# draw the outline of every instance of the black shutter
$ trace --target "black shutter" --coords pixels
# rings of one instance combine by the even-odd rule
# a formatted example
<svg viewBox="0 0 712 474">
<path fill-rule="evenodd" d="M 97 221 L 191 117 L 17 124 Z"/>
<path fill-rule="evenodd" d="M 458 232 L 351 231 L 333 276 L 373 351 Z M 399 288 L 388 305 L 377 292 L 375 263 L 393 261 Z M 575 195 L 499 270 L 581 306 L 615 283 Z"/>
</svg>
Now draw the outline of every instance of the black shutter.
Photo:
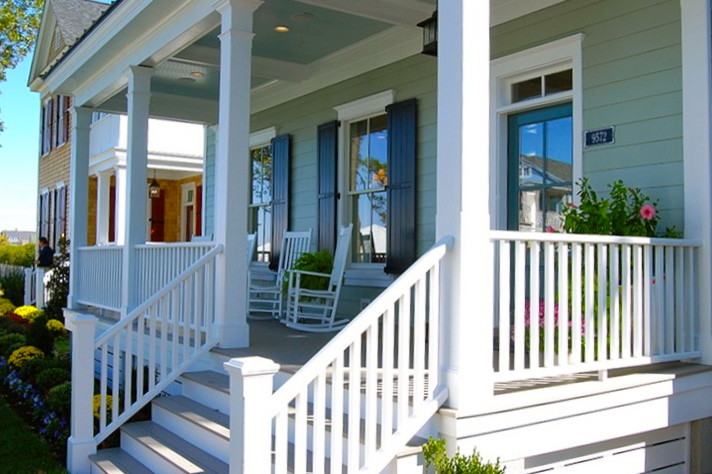
<svg viewBox="0 0 712 474">
<path fill-rule="evenodd" d="M 287 134 L 274 137 L 271 142 L 272 170 L 272 204 L 271 208 L 272 214 L 271 254 L 269 267 L 273 270 L 277 270 L 283 236 L 289 225 L 289 200 L 290 136 Z"/>
<path fill-rule="evenodd" d="M 339 121 L 333 121 L 318 126 L 317 149 L 317 174 L 318 178 L 317 199 L 317 207 L 318 248 L 328 250 L 333 253 L 335 249 L 337 228 L 336 218 L 337 214 L 337 201 L 339 197 L 337 190 L 338 131 Z"/>
<path fill-rule="evenodd" d="M 386 108 L 388 116 L 388 183 L 386 188 L 388 197 L 387 228 L 387 257 L 384 272 L 391 274 L 399 274 L 406 270 L 416 259 L 416 158 L 417 136 L 417 105 L 416 98 L 391 105 Z"/>
</svg>

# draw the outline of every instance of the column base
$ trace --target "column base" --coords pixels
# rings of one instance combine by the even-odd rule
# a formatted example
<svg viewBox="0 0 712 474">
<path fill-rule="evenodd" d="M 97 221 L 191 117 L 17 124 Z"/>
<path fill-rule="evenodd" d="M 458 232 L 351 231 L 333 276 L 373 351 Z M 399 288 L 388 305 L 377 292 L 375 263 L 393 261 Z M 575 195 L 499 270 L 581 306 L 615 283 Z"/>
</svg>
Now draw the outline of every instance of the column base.
<svg viewBox="0 0 712 474">
<path fill-rule="evenodd" d="M 81 441 L 76 440 L 72 437 L 70 437 L 67 442 L 67 469 L 71 474 L 86 473 L 90 473 L 90 467 L 89 456 L 96 453 L 96 445 L 93 439 Z"/>
<path fill-rule="evenodd" d="M 224 348 L 242 348 L 250 346 L 249 330 L 249 326 L 246 322 L 220 324 L 216 328 L 218 335 L 218 346 Z"/>
</svg>

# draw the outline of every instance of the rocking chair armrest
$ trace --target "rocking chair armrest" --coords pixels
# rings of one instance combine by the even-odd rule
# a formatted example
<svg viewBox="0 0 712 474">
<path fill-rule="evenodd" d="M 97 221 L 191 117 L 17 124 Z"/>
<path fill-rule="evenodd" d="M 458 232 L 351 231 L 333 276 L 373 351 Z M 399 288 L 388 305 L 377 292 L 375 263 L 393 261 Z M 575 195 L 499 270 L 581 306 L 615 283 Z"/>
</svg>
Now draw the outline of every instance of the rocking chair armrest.
<svg viewBox="0 0 712 474">
<path fill-rule="evenodd" d="M 329 274 L 317 272 L 302 270 L 292 270 L 289 272 L 298 275 L 296 276 L 305 275 L 314 276 L 318 277 L 329 278 L 331 277 L 331 274 Z"/>
</svg>

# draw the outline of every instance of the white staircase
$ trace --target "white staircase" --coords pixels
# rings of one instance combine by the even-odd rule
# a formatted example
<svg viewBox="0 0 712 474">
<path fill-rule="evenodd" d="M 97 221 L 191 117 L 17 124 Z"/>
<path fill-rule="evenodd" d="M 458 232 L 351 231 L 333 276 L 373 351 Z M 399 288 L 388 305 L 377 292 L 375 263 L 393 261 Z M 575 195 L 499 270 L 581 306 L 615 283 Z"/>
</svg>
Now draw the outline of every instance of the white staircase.
<svg viewBox="0 0 712 474">
<path fill-rule="evenodd" d="M 417 437 L 447 398 L 448 392 L 440 377 L 440 263 L 453 242 L 449 237 L 438 243 L 293 375 L 283 371 L 273 361 L 259 357 L 230 358 L 215 351 L 210 312 L 205 310 L 205 298 L 193 296 L 186 307 L 184 295 L 206 280 L 212 288 L 213 260 L 220 248 L 210 251 L 159 293 L 95 341 L 88 337 L 95 330 L 92 322 L 79 318 L 72 320 L 73 342 L 86 342 L 75 353 L 73 379 L 86 389 L 73 391 L 72 412 L 89 414 L 93 361 L 82 358 L 80 352 L 99 355 L 100 401 L 99 432 L 92 435 L 91 425 L 74 423 L 68 454 L 70 472 L 115 473 L 206 473 L 233 472 L 257 474 L 356 472 L 395 474 L 422 472 L 419 448 L 426 440 Z M 102 450 L 89 456 L 88 469 L 81 466 L 82 453 L 104 440 L 116 426 L 120 432 L 120 448 Z M 128 422 L 143 404 L 152 403 L 151 421 Z M 145 378 L 139 361 L 148 362 Z M 167 389 L 172 395 L 154 397 Z M 122 386 L 108 380 L 123 380 Z"/>
<path fill-rule="evenodd" d="M 121 427 L 121 447 L 102 450 L 90 457 L 92 473 L 112 474 L 127 473 L 135 474 L 150 473 L 228 473 L 230 432 L 229 427 L 229 380 L 227 374 L 208 370 L 187 373 L 182 377 L 181 394 L 154 398 L 152 405 L 152 420 L 128 423 Z M 414 447 L 406 447 L 384 472 L 393 474 L 413 473 L 419 464 L 419 447 L 426 439 L 415 437 L 410 444 Z M 365 439 L 365 430 L 361 429 L 359 437 L 362 446 Z M 347 443 L 347 433 L 345 429 L 342 435 L 344 447 Z M 288 466 L 288 472 L 294 472 L 293 466 Z M 306 472 L 313 472 L 308 464 Z M 324 472 L 330 472 L 328 464 Z M 290 438 L 294 436 L 292 426 Z M 342 472 L 348 472 L 345 465 Z M 327 410 L 327 423 L 330 414 Z M 290 374 L 279 373 L 285 377 Z"/>
</svg>

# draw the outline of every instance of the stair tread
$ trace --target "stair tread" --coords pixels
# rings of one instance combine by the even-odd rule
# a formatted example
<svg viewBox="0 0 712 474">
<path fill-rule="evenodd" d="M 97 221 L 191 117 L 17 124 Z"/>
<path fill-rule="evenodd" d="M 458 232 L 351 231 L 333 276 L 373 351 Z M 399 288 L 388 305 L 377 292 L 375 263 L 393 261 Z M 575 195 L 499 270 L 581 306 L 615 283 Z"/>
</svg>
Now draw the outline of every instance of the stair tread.
<svg viewBox="0 0 712 474">
<path fill-rule="evenodd" d="M 109 474 L 153 474 L 153 472 L 146 467 L 128 453 L 119 448 L 99 450 L 96 454 L 90 456 L 90 461 L 104 473 Z"/>
<path fill-rule="evenodd" d="M 228 465 L 220 460 L 186 441 L 177 435 L 151 421 L 130 423 L 122 427 L 122 433 L 130 436 L 170 462 L 183 472 L 196 472 L 213 473 L 228 472 Z"/>
<path fill-rule="evenodd" d="M 169 411 L 174 414 L 183 418 L 229 441 L 229 416 L 214 409 L 208 407 L 186 397 L 179 395 L 174 396 L 162 397 L 154 399 L 153 404 Z"/>
<path fill-rule="evenodd" d="M 227 394 L 229 394 L 229 378 L 227 374 L 209 370 L 202 370 L 204 371 L 188 372 L 185 373 L 181 376 L 186 379 L 209 387 Z"/>
</svg>

